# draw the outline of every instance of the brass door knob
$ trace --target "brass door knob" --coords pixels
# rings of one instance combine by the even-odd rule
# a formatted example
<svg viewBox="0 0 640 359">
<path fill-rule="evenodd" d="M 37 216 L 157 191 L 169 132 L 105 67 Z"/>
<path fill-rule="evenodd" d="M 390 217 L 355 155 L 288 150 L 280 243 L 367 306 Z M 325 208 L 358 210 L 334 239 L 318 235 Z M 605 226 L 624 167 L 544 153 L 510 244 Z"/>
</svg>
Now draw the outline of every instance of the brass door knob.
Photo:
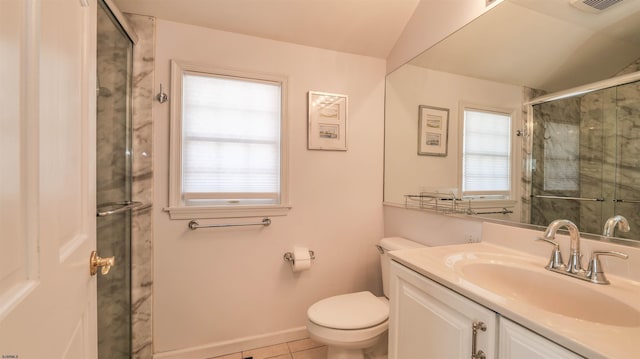
<svg viewBox="0 0 640 359">
<path fill-rule="evenodd" d="M 90 258 L 90 273 L 92 276 L 96 275 L 98 267 L 101 267 L 101 274 L 104 275 L 108 274 L 111 268 L 115 263 L 115 257 L 102 258 L 97 255 L 96 251 L 92 251 Z"/>
</svg>

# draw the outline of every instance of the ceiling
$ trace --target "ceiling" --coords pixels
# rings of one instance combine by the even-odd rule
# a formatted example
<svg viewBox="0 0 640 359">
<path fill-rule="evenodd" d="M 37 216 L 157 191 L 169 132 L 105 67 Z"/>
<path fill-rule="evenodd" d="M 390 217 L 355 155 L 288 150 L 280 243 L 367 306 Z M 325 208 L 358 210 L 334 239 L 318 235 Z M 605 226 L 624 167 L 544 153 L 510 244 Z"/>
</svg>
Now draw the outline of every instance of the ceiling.
<svg viewBox="0 0 640 359">
<path fill-rule="evenodd" d="M 553 91 L 573 87 L 613 76 L 624 67 L 640 57 L 640 0 L 625 0 L 598 14 L 582 12 L 569 4 L 574 0 L 506 0 L 413 60 L 412 64 L 446 72 Z M 161 19 L 309 46 L 381 58 L 387 58 L 420 2 L 435 7 L 440 0 L 111 0 L 124 12 L 153 16 Z"/>
<path fill-rule="evenodd" d="M 506 0 L 413 60 L 412 64 L 432 69 L 500 82 L 525 86 L 554 92 L 612 77 L 640 57 L 640 0 L 625 0 L 598 14 L 583 12 L 570 5 L 570 0 Z"/>
<path fill-rule="evenodd" d="M 122 12 L 153 16 L 162 19 L 292 43 L 381 58 L 387 57 L 414 11 L 420 0 L 113 0 Z"/>
</svg>

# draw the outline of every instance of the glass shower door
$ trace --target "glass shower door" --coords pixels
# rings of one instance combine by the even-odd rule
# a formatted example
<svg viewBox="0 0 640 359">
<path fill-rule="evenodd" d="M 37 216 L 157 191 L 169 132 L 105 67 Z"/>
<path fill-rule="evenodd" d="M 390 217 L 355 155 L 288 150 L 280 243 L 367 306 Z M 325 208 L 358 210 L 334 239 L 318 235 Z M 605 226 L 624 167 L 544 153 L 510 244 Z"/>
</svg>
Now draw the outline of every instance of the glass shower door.
<svg viewBox="0 0 640 359">
<path fill-rule="evenodd" d="M 568 219 L 575 223 L 582 231 L 590 233 L 601 233 L 603 226 L 612 207 L 611 196 L 614 172 L 607 166 L 612 162 L 609 155 L 612 151 L 610 140 L 614 135 L 615 104 L 613 99 L 615 92 L 610 89 L 603 89 L 580 96 L 565 98 L 534 105 L 533 110 L 533 118 L 534 122 L 532 156 L 534 167 L 532 173 L 531 223 L 545 226 L 555 219 L 562 218 Z"/>
<path fill-rule="evenodd" d="M 101 359 L 131 358 L 131 260 L 130 256 L 131 220 L 131 142 L 131 81 L 133 44 L 104 3 L 99 0 L 97 27 L 97 156 L 97 252 L 104 257 L 115 257 L 115 263 L 108 276 L 98 276 L 97 288 L 98 322 L 98 354 Z"/>
<path fill-rule="evenodd" d="M 618 86 L 616 90 L 616 134 L 615 138 L 616 154 L 615 171 L 616 175 L 614 204 L 615 208 L 611 216 L 616 215 L 621 215 L 628 219 L 631 228 L 629 232 L 616 231 L 614 236 L 625 238 L 640 238 L 640 232 L 640 193 L 640 102 L 640 81 Z"/>
<path fill-rule="evenodd" d="M 533 106 L 533 117 L 534 123 L 532 155 L 533 163 L 532 179 L 531 224 L 546 225 L 556 218 L 567 218 L 577 224 L 582 232 L 601 234 L 608 218 L 618 215 L 624 216 L 629 222 L 631 230 L 627 232 L 615 230 L 615 237 L 638 238 L 640 231 L 640 193 L 640 129 L 640 82 L 633 82 L 594 91 L 574 97 L 564 98 L 539 104 Z"/>
</svg>

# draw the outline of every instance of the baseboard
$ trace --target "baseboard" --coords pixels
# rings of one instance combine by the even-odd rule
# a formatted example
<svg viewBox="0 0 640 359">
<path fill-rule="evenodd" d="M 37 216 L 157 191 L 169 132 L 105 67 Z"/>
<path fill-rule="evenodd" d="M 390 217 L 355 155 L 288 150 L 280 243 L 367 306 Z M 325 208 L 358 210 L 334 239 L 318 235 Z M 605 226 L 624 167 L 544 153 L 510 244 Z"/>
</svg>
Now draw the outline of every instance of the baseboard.
<svg viewBox="0 0 640 359">
<path fill-rule="evenodd" d="M 272 333 L 255 336 L 241 338 L 228 341 L 220 342 L 194 347 L 158 353 L 154 353 L 153 359 L 204 359 L 248 350 L 307 338 L 308 334 L 305 326 Z"/>
</svg>

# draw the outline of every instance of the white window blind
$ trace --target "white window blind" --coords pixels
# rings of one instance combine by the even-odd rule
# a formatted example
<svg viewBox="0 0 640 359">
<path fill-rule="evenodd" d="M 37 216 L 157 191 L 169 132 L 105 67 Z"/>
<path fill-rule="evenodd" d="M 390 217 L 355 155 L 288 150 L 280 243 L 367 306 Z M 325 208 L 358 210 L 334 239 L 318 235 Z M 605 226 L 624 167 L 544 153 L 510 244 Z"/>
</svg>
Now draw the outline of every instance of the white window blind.
<svg viewBox="0 0 640 359">
<path fill-rule="evenodd" d="M 274 82 L 190 72 L 184 72 L 182 80 L 182 196 L 185 205 L 271 205 L 280 203 L 281 100 L 282 93 L 281 84 Z"/>
<path fill-rule="evenodd" d="M 462 196 L 491 196 L 508 197 L 510 190 L 510 180 L 511 118 L 509 114 L 465 108 L 464 113 L 462 184 Z"/>
</svg>

